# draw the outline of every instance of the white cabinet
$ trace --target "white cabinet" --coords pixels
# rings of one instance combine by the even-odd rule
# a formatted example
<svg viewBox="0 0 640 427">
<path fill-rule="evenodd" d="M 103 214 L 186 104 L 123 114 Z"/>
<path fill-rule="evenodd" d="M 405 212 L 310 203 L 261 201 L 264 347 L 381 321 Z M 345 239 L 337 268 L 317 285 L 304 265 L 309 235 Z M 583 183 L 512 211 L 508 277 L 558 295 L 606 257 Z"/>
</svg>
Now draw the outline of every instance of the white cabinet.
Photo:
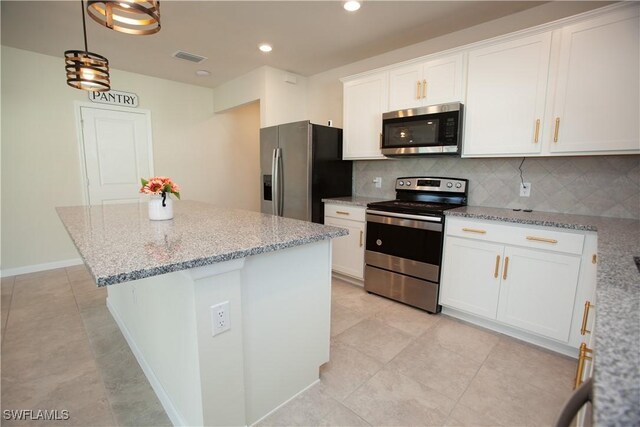
<svg viewBox="0 0 640 427">
<path fill-rule="evenodd" d="M 563 254 L 549 251 L 506 246 L 505 250 L 497 320 L 522 329 L 564 342 L 568 342 L 580 267 L 580 256 Z"/>
<path fill-rule="evenodd" d="M 500 282 L 499 271 L 504 250 L 503 245 L 456 237 L 448 237 L 445 242 L 443 265 L 448 268 L 442 272 L 443 280 L 440 291 L 440 304 L 452 306 L 480 316 L 495 319 L 497 312 L 499 290 Z M 446 279 L 446 286 L 443 284 Z"/>
<path fill-rule="evenodd" d="M 441 58 L 390 69 L 389 74 L 389 110 L 392 111 L 450 102 L 463 101 L 463 54 L 459 53 Z"/>
<path fill-rule="evenodd" d="M 467 92 L 465 111 L 465 130 L 463 152 L 464 156 L 483 156 L 536 154 L 541 152 L 541 127 L 544 120 L 545 101 L 551 42 L 551 32 L 540 34 L 472 50 L 469 54 Z"/>
<path fill-rule="evenodd" d="M 639 55 L 640 23 L 638 8 L 630 11 L 621 11 L 584 22 L 564 27 L 561 31 L 560 44 L 560 58 L 551 125 L 555 126 L 558 118 L 557 139 L 551 128 L 548 129 L 550 153 L 583 153 L 612 152 L 632 150 L 640 151 L 639 135 L 640 117 L 640 59 Z"/>
<path fill-rule="evenodd" d="M 381 159 L 385 158 L 380 151 L 380 141 L 382 129 L 382 114 L 388 110 L 388 72 L 380 72 L 344 82 L 343 91 L 344 97 L 343 124 L 344 128 L 343 135 L 343 159 Z"/>
<path fill-rule="evenodd" d="M 357 206 L 335 205 L 327 204 L 325 207 L 325 224 L 348 229 L 349 235 L 336 238 L 332 240 L 332 270 L 359 280 L 364 280 L 364 261 L 366 224 L 365 219 L 365 208 Z"/>
<path fill-rule="evenodd" d="M 592 294 L 595 284 L 595 266 L 587 262 L 595 249 L 595 236 L 578 232 L 560 231 L 547 227 L 508 225 L 499 222 L 447 217 L 440 294 L 440 304 L 510 328 L 562 343 L 575 348 L 579 343 L 572 331 L 581 321 L 579 305 L 584 302 L 582 296 Z M 527 336 L 517 336 L 527 340 Z"/>
<path fill-rule="evenodd" d="M 640 7 L 634 5 L 543 33 L 492 44 L 469 51 L 465 130 L 463 157 L 544 156 L 640 153 Z"/>
</svg>

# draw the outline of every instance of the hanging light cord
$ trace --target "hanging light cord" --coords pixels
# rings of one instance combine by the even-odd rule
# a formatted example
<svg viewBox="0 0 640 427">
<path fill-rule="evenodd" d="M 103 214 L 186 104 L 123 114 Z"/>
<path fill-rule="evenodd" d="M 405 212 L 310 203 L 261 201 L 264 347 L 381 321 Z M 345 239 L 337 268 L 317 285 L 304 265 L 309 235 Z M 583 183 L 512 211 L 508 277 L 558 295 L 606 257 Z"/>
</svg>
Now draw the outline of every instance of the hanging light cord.
<svg viewBox="0 0 640 427">
<path fill-rule="evenodd" d="M 81 6 L 82 17 L 83 27 L 84 42 L 85 48 L 85 52 L 89 52 L 88 51 L 87 34 L 86 29 L 85 14 L 84 9 L 84 5 L 83 0 L 80 0 Z"/>
<path fill-rule="evenodd" d="M 523 172 L 522 167 L 526 159 L 524 156 L 518 168 L 519 169 L 522 186 L 522 187 L 526 189 L 526 188 L 523 177 Z"/>
</svg>

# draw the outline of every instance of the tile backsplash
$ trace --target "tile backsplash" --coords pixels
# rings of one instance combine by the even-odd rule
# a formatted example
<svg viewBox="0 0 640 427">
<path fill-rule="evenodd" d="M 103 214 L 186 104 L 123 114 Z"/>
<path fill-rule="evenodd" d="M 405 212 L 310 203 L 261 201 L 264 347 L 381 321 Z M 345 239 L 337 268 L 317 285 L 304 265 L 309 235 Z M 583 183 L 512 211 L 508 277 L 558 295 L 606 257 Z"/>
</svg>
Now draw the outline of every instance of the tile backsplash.
<svg viewBox="0 0 640 427">
<path fill-rule="evenodd" d="M 395 199 L 395 178 L 403 176 L 437 176 L 469 179 L 469 205 L 495 207 L 532 209 L 539 211 L 640 219 L 640 155 L 622 156 L 557 157 L 549 158 L 527 158 L 522 166 L 524 182 L 531 182 L 531 197 L 519 197 L 520 179 L 519 166 L 523 158 L 464 159 L 455 157 L 409 158 L 354 162 L 354 189 L 357 196 Z M 374 177 L 382 177 L 382 188 L 378 189 L 373 182 Z"/>
</svg>

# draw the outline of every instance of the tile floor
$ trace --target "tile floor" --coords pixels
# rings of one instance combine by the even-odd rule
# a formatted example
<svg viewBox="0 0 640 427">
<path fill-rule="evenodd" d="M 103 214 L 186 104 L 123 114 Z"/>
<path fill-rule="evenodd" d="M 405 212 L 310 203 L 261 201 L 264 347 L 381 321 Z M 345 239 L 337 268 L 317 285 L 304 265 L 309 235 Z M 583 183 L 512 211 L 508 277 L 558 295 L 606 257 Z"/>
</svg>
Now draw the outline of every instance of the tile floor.
<svg viewBox="0 0 640 427">
<path fill-rule="evenodd" d="M 576 361 L 458 321 L 443 315 L 436 316 L 366 293 L 363 289 L 335 279 L 333 284 L 331 336 L 331 361 L 320 369 L 321 381 L 261 422 L 262 426 L 320 426 L 415 425 L 478 426 L 551 425 L 571 390 Z M 56 425 L 127 426 L 162 426 L 171 424 L 105 306 L 106 290 L 96 288 L 83 266 L 79 266 L 1 279 L 2 351 L 2 409 L 68 409 L 71 416 L 70 420 L 51 422 Z M 19 422 L 2 419 L 2 425 L 46 425 L 42 422 Z"/>
</svg>

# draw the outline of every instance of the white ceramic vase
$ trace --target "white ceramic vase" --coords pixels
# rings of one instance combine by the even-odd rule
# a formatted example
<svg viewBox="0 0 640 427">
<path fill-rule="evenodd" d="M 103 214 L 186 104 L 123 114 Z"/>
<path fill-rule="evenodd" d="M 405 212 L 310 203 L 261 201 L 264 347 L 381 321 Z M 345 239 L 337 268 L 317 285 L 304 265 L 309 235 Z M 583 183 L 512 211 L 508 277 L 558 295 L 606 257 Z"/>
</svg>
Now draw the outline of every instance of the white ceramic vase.
<svg viewBox="0 0 640 427">
<path fill-rule="evenodd" d="M 173 200 L 171 199 L 169 194 L 166 194 L 165 205 L 164 207 L 163 204 L 162 195 L 153 195 L 149 201 L 148 208 L 148 214 L 150 220 L 168 220 L 173 218 Z"/>
</svg>

